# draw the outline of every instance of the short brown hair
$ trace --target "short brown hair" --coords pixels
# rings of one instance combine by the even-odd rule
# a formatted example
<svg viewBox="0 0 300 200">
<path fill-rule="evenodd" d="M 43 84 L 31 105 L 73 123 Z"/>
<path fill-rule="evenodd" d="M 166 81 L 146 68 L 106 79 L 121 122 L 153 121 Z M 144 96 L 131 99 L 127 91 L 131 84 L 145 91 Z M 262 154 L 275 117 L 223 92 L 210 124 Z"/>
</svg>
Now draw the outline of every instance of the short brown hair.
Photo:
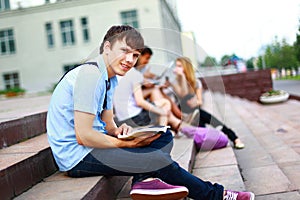
<svg viewBox="0 0 300 200">
<path fill-rule="evenodd" d="M 104 53 L 103 52 L 104 44 L 107 40 L 108 41 L 113 45 L 116 40 L 123 40 L 125 37 L 126 44 L 130 46 L 130 47 L 139 51 L 140 52 L 143 50 L 144 46 L 144 40 L 140 33 L 134 28 L 128 25 L 121 25 L 119 26 L 113 26 L 107 31 L 106 35 L 105 35 L 100 47 L 100 54 Z"/>
</svg>

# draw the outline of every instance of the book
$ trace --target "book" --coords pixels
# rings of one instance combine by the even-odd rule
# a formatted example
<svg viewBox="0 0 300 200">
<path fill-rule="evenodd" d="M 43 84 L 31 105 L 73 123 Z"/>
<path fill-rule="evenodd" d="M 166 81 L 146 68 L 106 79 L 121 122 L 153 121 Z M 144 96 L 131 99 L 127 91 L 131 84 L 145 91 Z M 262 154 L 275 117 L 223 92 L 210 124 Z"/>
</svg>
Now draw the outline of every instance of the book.
<svg viewBox="0 0 300 200">
<path fill-rule="evenodd" d="M 133 130 L 129 133 L 126 135 L 119 134 L 118 137 L 120 139 L 129 140 L 133 139 L 137 137 L 150 137 L 163 132 L 166 132 L 169 127 L 170 129 L 170 126 L 149 126 L 145 127 L 141 127 L 133 128 Z"/>
</svg>

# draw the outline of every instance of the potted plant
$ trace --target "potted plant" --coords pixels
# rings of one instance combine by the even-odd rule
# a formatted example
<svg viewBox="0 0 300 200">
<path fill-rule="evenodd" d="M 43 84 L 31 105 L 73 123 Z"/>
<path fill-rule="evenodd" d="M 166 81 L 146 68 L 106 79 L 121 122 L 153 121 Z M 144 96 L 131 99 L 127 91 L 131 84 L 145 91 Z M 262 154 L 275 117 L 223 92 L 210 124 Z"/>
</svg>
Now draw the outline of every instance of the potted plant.
<svg viewBox="0 0 300 200">
<path fill-rule="evenodd" d="M 275 103 L 282 102 L 286 101 L 289 97 L 289 93 L 283 90 L 274 90 L 272 89 L 266 92 L 261 95 L 259 100 L 261 101 L 259 102 L 266 103 Z"/>
<path fill-rule="evenodd" d="M 12 88 L 5 90 L 5 93 L 6 97 L 12 97 L 22 95 L 25 93 L 25 89 L 17 87 L 13 87 L 15 88 Z"/>
</svg>

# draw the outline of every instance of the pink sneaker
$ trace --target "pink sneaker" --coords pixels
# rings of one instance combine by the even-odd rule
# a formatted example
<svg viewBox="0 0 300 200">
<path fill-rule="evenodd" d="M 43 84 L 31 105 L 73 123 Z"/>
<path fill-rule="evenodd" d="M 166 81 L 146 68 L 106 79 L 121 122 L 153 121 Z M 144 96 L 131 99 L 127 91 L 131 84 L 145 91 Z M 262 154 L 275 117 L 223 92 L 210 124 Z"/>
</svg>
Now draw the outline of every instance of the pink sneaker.
<svg viewBox="0 0 300 200">
<path fill-rule="evenodd" d="M 131 198 L 134 200 L 159 200 L 175 200 L 183 198 L 187 196 L 188 194 L 188 190 L 186 187 L 182 186 L 176 186 L 168 184 L 159 179 L 154 179 L 154 180 L 142 182 L 138 182 L 134 184 L 130 193 Z"/>
<path fill-rule="evenodd" d="M 254 200 L 255 196 L 252 192 L 239 192 L 235 191 L 225 190 L 225 194 L 226 193 L 224 197 L 224 200 Z"/>
</svg>

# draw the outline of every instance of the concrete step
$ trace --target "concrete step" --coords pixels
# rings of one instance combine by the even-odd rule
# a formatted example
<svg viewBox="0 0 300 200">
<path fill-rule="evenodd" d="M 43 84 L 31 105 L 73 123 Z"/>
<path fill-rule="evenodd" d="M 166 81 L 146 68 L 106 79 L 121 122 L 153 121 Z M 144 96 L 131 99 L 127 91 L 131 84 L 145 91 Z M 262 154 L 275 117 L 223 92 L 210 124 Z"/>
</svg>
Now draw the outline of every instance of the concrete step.
<svg viewBox="0 0 300 200">
<path fill-rule="evenodd" d="M 224 97 L 220 97 L 220 94 L 216 94 L 215 97 L 218 101 L 226 104 L 226 123 L 235 129 L 240 137 L 246 144 L 246 148 L 242 150 L 234 150 L 245 181 L 246 189 L 254 192 L 258 198 L 265 199 L 270 198 L 283 198 L 289 196 L 289 199 L 299 199 L 299 194 L 293 192 L 299 190 L 300 177 L 299 172 L 295 169 L 299 169 L 299 154 L 296 152 L 288 145 L 270 128 L 271 124 L 286 123 L 286 121 L 280 121 L 279 118 L 286 119 L 286 117 L 279 117 L 271 114 L 274 107 L 260 104 L 246 100 L 228 96 L 227 95 L 225 103 L 224 101 Z M 285 103 L 280 106 L 278 103 L 277 108 L 277 116 L 280 111 L 281 106 L 286 109 L 294 109 L 290 106 L 285 107 Z"/>
<path fill-rule="evenodd" d="M 48 143 L 46 134 L 42 134 L 22 142 L 0 150 L 0 195 L 3 200 L 15 198 L 20 199 L 80 199 L 115 199 L 117 195 L 125 183 L 128 181 L 129 177 L 106 177 L 100 176 L 85 178 L 71 178 L 57 171 L 57 167 L 53 158 L 51 150 Z"/>
<path fill-rule="evenodd" d="M 2 121 L 0 119 L 0 149 L 5 148 L 12 145 L 22 141 L 41 134 L 46 132 L 46 118 L 47 112 L 39 112 L 41 113 L 37 113 L 30 115 L 28 114 L 21 117 L 16 117 L 16 115 L 13 119 Z"/>
<path fill-rule="evenodd" d="M 224 148 L 207 152 L 200 152 L 197 154 L 195 164 L 193 170 L 193 174 L 203 180 L 208 181 L 215 183 L 219 183 L 223 185 L 225 189 L 229 189 L 237 191 L 244 191 L 245 189 L 244 182 L 239 170 L 237 161 L 234 153 L 232 147 L 228 145 L 226 148 Z"/>
<path fill-rule="evenodd" d="M 71 178 L 66 176 L 62 173 L 58 172 L 45 179 L 26 192 L 17 197 L 16 199 L 21 200 L 30 199 L 33 197 L 35 199 L 78 199 L 130 199 L 129 194 L 131 182 L 131 178 L 127 177 L 103 177 L 103 176 L 83 178 Z M 196 151 L 192 138 L 182 137 L 174 140 L 174 147 L 171 154 L 174 159 L 182 166 L 186 169 L 191 171 Z"/>
<path fill-rule="evenodd" d="M 113 177 L 95 176 L 91 177 L 79 178 L 71 178 L 67 176 L 60 172 L 56 172 L 56 173 L 47 178 L 43 179 L 43 181 L 36 185 L 26 192 L 15 198 L 17 200 L 26 200 L 30 199 L 43 200 L 45 199 L 50 200 L 55 200 L 59 199 L 68 200 L 77 200 L 110 199 L 116 199 L 116 196 L 124 185 L 128 181 L 129 177 L 126 176 L 122 177 L 117 176 Z"/>
<path fill-rule="evenodd" d="M 39 182 L 45 177 L 49 176 L 57 170 L 55 163 L 53 159 L 51 151 L 48 144 L 46 134 L 42 134 L 31 139 L 25 141 L 0 150 L 0 186 L 0 193 L 1 199 L 10 199 L 20 194 Z"/>
</svg>

